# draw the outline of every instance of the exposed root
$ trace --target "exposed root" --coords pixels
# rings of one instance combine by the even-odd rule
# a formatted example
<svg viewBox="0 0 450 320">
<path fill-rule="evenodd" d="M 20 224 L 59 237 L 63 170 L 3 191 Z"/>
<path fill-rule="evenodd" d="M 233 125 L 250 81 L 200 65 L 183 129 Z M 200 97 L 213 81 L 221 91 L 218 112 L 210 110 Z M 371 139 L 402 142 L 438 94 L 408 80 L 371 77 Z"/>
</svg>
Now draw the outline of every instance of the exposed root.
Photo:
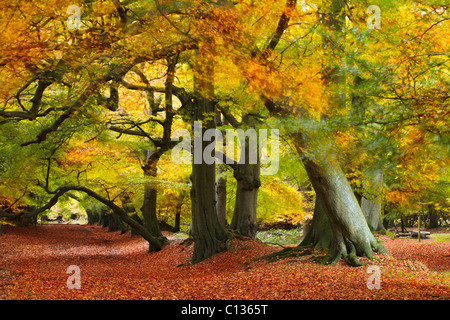
<svg viewBox="0 0 450 320">
<path fill-rule="evenodd" d="M 352 241 L 347 240 L 343 241 L 340 241 L 331 248 L 326 256 L 322 259 L 321 264 L 334 264 L 342 259 L 350 266 L 358 267 L 366 264 L 358 259 L 360 257 L 366 257 L 372 259 L 373 251 L 382 254 L 388 253 L 387 252 L 386 248 L 380 243 L 376 241 L 369 244 L 371 245 L 360 245 L 356 246 Z"/>
<path fill-rule="evenodd" d="M 193 236 L 192 238 L 191 236 L 187 238 L 180 243 L 179 246 L 185 246 L 180 250 L 182 251 L 184 250 L 192 244 L 194 243 Z"/>
<path fill-rule="evenodd" d="M 267 260 L 269 263 L 274 262 L 281 259 L 293 257 L 298 257 L 302 256 L 311 255 L 313 252 L 313 248 L 310 246 L 306 247 L 302 247 L 296 246 L 298 247 L 288 247 L 278 252 L 268 254 L 254 260 L 255 261 L 263 260 Z"/>
</svg>

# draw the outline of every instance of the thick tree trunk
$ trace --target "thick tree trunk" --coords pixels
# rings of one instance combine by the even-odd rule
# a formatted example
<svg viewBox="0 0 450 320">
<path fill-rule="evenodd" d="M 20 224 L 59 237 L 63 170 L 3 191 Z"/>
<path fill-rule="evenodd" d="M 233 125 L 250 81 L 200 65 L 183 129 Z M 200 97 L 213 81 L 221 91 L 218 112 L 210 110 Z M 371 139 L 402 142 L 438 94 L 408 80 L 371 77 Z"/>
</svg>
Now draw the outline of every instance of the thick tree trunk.
<svg viewBox="0 0 450 320">
<path fill-rule="evenodd" d="M 439 216 L 437 211 L 434 206 L 434 204 L 430 204 L 428 205 L 429 219 L 428 228 L 435 228 L 439 227 Z"/>
<path fill-rule="evenodd" d="M 361 209 L 367 222 L 369 227 L 374 231 L 385 231 L 382 221 L 381 213 L 382 209 L 382 201 L 381 192 L 383 177 L 382 171 L 378 171 L 373 174 L 367 173 L 366 177 L 368 178 L 372 187 L 369 189 L 373 191 L 363 195 L 361 201 Z"/>
<path fill-rule="evenodd" d="M 231 230 L 235 230 L 240 234 L 247 237 L 254 239 L 256 235 L 257 227 L 258 229 L 256 217 L 257 200 L 258 188 L 246 189 L 245 182 L 241 180 L 237 182 L 236 198 L 234 212 L 232 220 L 230 226 Z"/>
<path fill-rule="evenodd" d="M 215 174 L 214 165 L 198 164 L 193 164 L 191 197 L 192 201 L 192 218 L 191 231 L 194 241 L 194 250 L 192 258 L 193 263 L 201 261 L 217 253 L 226 249 L 226 242 L 228 239 L 228 235 L 225 230 L 221 226 L 217 217 L 215 205 L 214 178 Z"/>
<path fill-rule="evenodd" d="M 196 159 L 195 150 L 191 176 L 192 184 L 191 192 L 192 210 L 191 232 L 194 242 L 194 250 L 192 258 L 192 264 L 208 258 L 216 253 L 226 250 L 227 246 L 228 234 L 220 224 L 217 216 L 215 198 L 215 163 L 209 164 L 205 163 L 202 159 Z M 215 108 L 213 100 L 214 96 L 214 73 L 213 69 L 214 63 L 212 58 L 214 43 L 212 39 L 208 39 L 200 42 L 198 53 L 193 67 L 194 71 L 194 89 L 195 93 L 194 114 L 193 121 L 202 121 L 203 127 L 198 131 L 202 132 L 195 132 L 194 143 L 194 149 L 199 148 L 202 156 L 207 144 L 202 139 L 204 131 L 211 128 L 215 128 L 215 121 L 210 119 L 209 115 L 215 115 Z"/>
<path fill-rule="evenodd" d="M 260 168 L 259 163 L 253 164 L 249 164 L 249 145 L 246 141 L 242 156 L 245 157 L 245 163 L 240 164 L 236 162 L 234 170 L 234 176 L 237 181 L 235 206 L 232 220 L 230 226 L 231 229 L 236 231 L 242 235 L 252 238 L 252 239 L 256 237 L 257 225 L 257 200 L 258 190 L 261 185 L 260 176 Z"/>
<path fill-rule="evenodd" d="M 164 240 L 165 238 L 162 234 L 160 230 L 158 221 L 157 216 L 157 190 L 150 182 L 145 184 L 143 204 L 141 208 L 142 215 L 143 219 L 143 223 L 146 230 L 155 237 Z M 147 162 L 144 168 L 144 176 L 154 178 L 158 175 L 157 174 L 156 162 Z"/>
<path fill-rule="evenodd" d="M 365 256 L 371 258 L 373 251 L 381 253 L 385 253 L 386 249 L 375 239 L 368 226 L 357 200 L 345 175 L 336 159 L 330 156 L 322 156 L 318 155 L 319 159 L 312 160 L 304 158 L 303 160 L 306 171 L 317 195 L 322 202 L 323 208 L 329 220 L 332 231 L 332 236 L 329 251 L 323 262 L 328 263 L 334 263 L 343 258 L 351 265 L 360 265 L 357 256 Z"/>
<path fill-rule="evenodd" d="M 375 239 L 368 226 L 359 204 L 343 171 L 337 159 L 331 152 L 332 148 L 325 152 L 327 146 L 321 146 L 323 150 L 317 150 L 312 140 L 316 132 L 303 132 L 295 137 L 297 150 L 302 158 L 308 176 L 327 216 L 332 230 L 332 234 L 329 252 L 324 258 L 323 263 L 334 263 L 343 258 L 351 265 L 361 265 L 356 256 L 366 256 L 371 258 L 373 251 L 386 252 L 385 248 Z M 329 103 L 331 108 L 341 108 L 345 103 L 345 93 L 338 89 L 346 80 L 345 73 L 340 68 L 339 56 L 334 56 L 342 47 L 345 36 L 343 32 L 345 23 L 345 2 L 337 0 L 328 0 L 323 2 L 324 19 L 323 24 L 328 31 L 323 39 L 324 45 L 337 49 L 327 51 L 331 53 L 329 61 L 336 61 L 323 69 L 324 82 L 330 89 Z M 313 158 L 308 157 L 302 150 L 308 150 Z M 311 137 L 307 138 L 310 133 L 312 133 Z"/>
<path fill-rule="evenodd" d="M 303 239 L 299 246 L 300 247 L 309 246 L 313 246 L 317 249 L 329 250 L 333 233 L 326 213 L 322 203 L 323 202 L 317 195 L 316 197 L 313 218 L 309 225 L 304 230 L 305 234 Z"/>
<path fill-rule="evenodd" d="M 224 228 L 228 227 L 227 226 L 226 212 L 227 190 L 226 185 L 227 183 L 226 170 L 223 165 L 218 165 L 218 175 L 216 181 L 216 206 L 217 214 L 219 221 L 220 225 Z"/>
</svg>

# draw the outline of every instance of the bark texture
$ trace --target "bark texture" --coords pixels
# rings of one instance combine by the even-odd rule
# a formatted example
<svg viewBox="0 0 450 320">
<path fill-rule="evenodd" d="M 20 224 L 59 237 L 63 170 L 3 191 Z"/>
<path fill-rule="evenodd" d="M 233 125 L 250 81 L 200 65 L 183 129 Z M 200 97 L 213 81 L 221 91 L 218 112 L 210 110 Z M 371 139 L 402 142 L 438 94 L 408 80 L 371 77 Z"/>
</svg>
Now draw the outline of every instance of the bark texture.
<svg viewBox="0 0 450 320">
<path fill-rule="evenodd" d="M 371 188 L 369 189 L 373 192 L 367 193 L 362 195 L 361 202 L 361 209 L 364 215 L 369 227 L 374 231 L 385 231 L 382 221 L 381 212 L 382 214 L 382 201 L 381 192 L 383 177 L 382 171 L 378 171 L 373 174 L 367 173 L 366 177 L 367 177 L 370 182 Z"/>
<path fill-rule="evenodd" d="M 143 219 L 143 223 L 146 230 L 155 237 L 159 238 L 163 241 L 165 239 L 160 230 L 158 221 L 157 216 L 157 188 L 153 186 L 151 182 L 145 184 L 143 204 L 141 208 L 142 215 Z M 148 162 L 144 168 L 144 176 L 151 178 L 156 178 L 157 174 L 156 162 L 159 160 L 159 156 L 156 161 Z"/>
<path fill-rule="evenodd" d="M 218 175 L 216 181 L 216 204 L 217 214 L 219 221 L 220 225 L 224 228 L 228 227 L 227 226 L 226 212 L 227 190 L 226 185 L 227 183 L 226 170 L 223 165 L 218 165 Z"/>
<path fill-rule="evenodd" d="M 317 195 L 322 202 L 323 208 L 327 215 L 332 231 L 332 236 L 329 251 L 323 261 L 325 263 L 334 263 L 343 258 L 351 265 L 361 265 L 356 256 L 365 256 L 371 258 L 373 251 L 381 253 L 385 253 L 386 249 L 375 239 L 368 226 L 357 200 L 345 175 L 336 159 L 332 157 L 328 156 L 316 161 L 308 159 L 303 160 L 306 171 Z"/>
<path fill-rule="evenodd" d="M 217 216 L 215 198 L 215 163 L 211 164 L 207 164 L 203 161 L 197 165 L 194 158 L 191 177 L 192 183 L 191 193 L 192 209 L 191 233 L 194 241 L 194 249 L 191 263 L 197 263 L 219 252 L 226 250 L 228 245 L 228 234 L 220 224 Z M 207 117 L 215 114 L 215 106 L 213 101 L 214 95 L 214 76 L 213 61 L 210 59 L 213 53 L 214 43 L 212 39 L 206 39 L 200 43 L 196 59 L 193 66 L 194 72 L 194 91 L 195 91 L 193 120 L 202 121 L 203 126 L 200 133 L 202 138 L 205 130 L 215 128 L 215 124 L 214 117 Z M 200 143 L 201 151 L 202 155 L 207 144 L 201 138 L 196 141 L 194 136 L 194 143 Z"/>
<path fill-rule="evenodd" d="M 309 224 L 304 230 L 305 235 L 299 247 L 313 246 L 317 249 L 329 250 L 330 246 L 332 237 L 332 230 L 326 213 L 322 203 L 323 202 L 317 195 L 316 197 L 313 218 Z"/>
<path fill-rule="evenodd" d="M 260 176 L 260 168 L 259 163 L 253 164 L 249 164 L 249 146 L 247 142 L 245 145 L 245 163 L 239 164 L 240 163 L 235 164 L 234 175 L 237 181 L 235 207 L 233 217 L 230 226 L 230 228 L 247 237 L 254 238 L 256 237 L 257 225 L 257 200 L 258 190 L 261 185 Z"/>
</svg>

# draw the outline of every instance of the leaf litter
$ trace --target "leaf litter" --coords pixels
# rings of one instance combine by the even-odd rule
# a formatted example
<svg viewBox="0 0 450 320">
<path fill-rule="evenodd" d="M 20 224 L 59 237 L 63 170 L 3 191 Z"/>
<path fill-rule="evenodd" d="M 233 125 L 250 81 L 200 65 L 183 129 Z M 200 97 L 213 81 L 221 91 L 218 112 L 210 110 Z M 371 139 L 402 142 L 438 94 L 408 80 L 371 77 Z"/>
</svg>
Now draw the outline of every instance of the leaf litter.
<svg viewBox="0 0 450 320">
<path fill-rule="evenodd" d="M 188 246 L 181 244 L 183 240 L 166 234 L 170 242 L 159 252 L 148 253 L 148 244 L 144 239 L 114 232 L 110 233 L 98 226 L 62 225 L 45 225 L 29 228 L 22 227 L 8 228 L 0 238 L 0 299 L 92 299 L 96 300 L 139 299 L 197 299 L 258 300 L 293 299 L 297 300 L 346 299 L 441 299 L 450 300 L 450 242 L 437 242 L 430 240 L 398 239 L 382 236 L 381 240 L 391 254 L 385 255 L 374 254 L 374 259 L 360 258 L 368 265 L 356 268 L 348 266 L 342 260 L 334 265 L 320 265 L 309 255 L 281 259 L 271 263 L 256 258 L 281 250 L 276 246 L 271 246 L 256 240 L 233 239 L 229 250 L 215 255 L 209 259 L 193 265 L 189 263 L 193 248 L 192 244 Z M 71 265 L 80 266 L 81 288 L 69 290 L 67 286 L 68 275 L 67 268 Z M 369 265 L 377 265 L 380 269 L 380 289 L 369 289 L 367 283 L 371 273 L 367 273 Z"/>
</svg>

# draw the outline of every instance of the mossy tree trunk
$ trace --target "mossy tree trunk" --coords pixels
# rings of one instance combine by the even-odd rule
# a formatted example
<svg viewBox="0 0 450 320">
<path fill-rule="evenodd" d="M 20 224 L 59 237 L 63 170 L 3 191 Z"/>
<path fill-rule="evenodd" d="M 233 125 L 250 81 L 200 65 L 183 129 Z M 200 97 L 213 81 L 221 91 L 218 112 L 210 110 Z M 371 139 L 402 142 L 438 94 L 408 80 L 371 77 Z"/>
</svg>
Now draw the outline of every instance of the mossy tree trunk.
<svg viewBox="0 0 450 320">
<path fill-rule="evenodd" d="M 332 231 L 328 254 L 323 259 L 323 263 L 334 263 L 343 258 L 349 265 L 362 265 L 356 257 L 360 256 L 372 257 L 373 251 L 386 252 L 385 248 L 376 240 L 369 228 L 356 197 L 344 173 L 334 152 L 334 148 L 319 144 L 314 140 L 321 135 L 312 125 L 311 132 L 303 132 L 294 136 L 297 149 L 321 206 L 327 217 Z M 331 108 L 342 108 L 345 103 L 345 93 L 339 89 L 346 81 L 345 73 L 340 68 L 342 57 L 339 53 L 344 52 L 343 43 L 345 39 L 344 29 L 346 5 L 344 1 L 336 0 L 328 0 L 323 2 L 323 9 L 324 15 L 323 24 L 328 32 L 323 38 L 324 46 L 329 47 L 331 65 L 324 68 L 322 72 L 325 80 L 325 85 L 329 87 L 330 93 L 329 102 Z M 332 145 L 332 140 L 322 143 Z M 307 154 L 303 150 L 308 150 Z"/>
<path fill-rule="evenodd" d="M 350 265 L 361 265 L 356 256 L 365 256 L 371 258 L 374 251 L 381 253 L 385 253 L 386 249 L 377 241 L 370 230 L 356 198 L 344 173 L 336 159 L 329 155 L 318 160 L 303 159 L 306 171 L 318 198 L 320 199 L 322 207 L 326 214 L 331 227 L 332 233 L 329 251 L 323 261 L 325 263 L 334 263 L 343 258 Z"/>
<path fill-rule="evenodd" d="M 382 171 L 377 171 L 373 173 L 366 172 L 366 177 L 370 183 L 371 187 L 368 189 L 372 192 L 367 192 L 362 195 L 361 202 L 361 209 L 370 228 L 374 231 L 385 231 L 381 216 L 382 210 L 382 199 L 381 192 L 383 177 Z"/>
<path fill-rule="evenodd" d="M 329 250 L 332 237 L 332 230 L 326 213 L 322 203 L 323 201 L 316 195 L 314 211 L 312 220 L 304 231 L 305 233 L 304 237 L 299 247 L 309 246 L 313 246 L 317 249 Z"/>
</svg>

